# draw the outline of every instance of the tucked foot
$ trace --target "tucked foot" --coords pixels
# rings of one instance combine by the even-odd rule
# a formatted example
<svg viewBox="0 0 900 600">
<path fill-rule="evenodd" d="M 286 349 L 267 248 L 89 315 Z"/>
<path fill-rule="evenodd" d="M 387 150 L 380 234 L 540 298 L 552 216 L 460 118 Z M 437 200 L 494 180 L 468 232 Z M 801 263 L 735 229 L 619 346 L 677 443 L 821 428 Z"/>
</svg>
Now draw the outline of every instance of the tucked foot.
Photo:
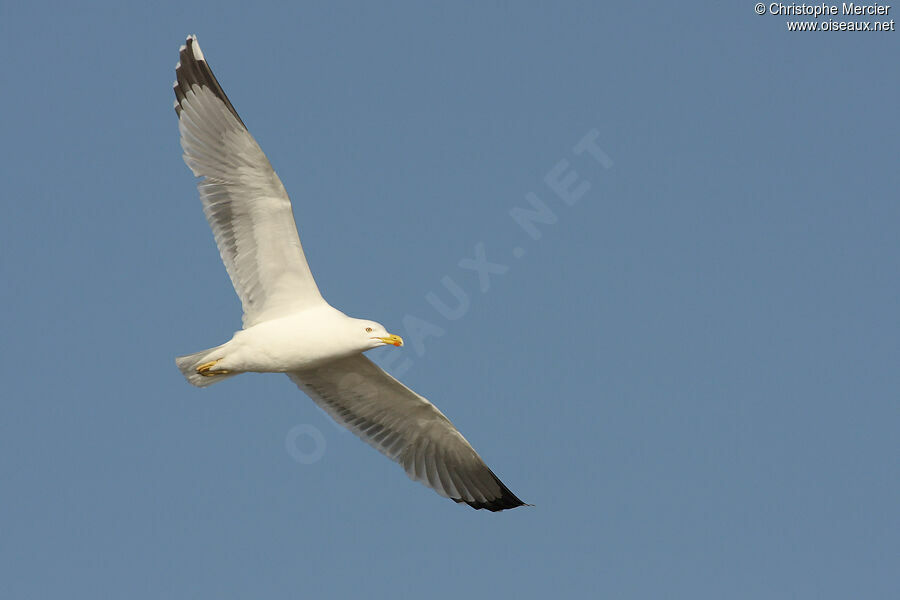
<svg viewBox="0 0 900 600">
<path fill-rule="evenodd" d="M 229 374 L 229 370 L 213 370 L 212 368 L 223 359 L 217 359 L 217 360 L 205 363 L 196 367 L 196 372 L 200 375 L 206 377 L 212 377 L 212 376 Z"/>
</svg>

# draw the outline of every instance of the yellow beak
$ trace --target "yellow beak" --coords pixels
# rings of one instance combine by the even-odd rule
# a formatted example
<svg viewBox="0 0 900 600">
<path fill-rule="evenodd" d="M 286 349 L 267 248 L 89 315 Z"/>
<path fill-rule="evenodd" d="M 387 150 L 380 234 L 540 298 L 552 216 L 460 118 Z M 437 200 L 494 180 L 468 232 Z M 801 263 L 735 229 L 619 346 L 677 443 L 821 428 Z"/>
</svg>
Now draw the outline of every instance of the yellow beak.
<svg viewBox="0 0 900 600">
<path fill-rule="evenodd" d="M 401 337 L 397 335 L 389 335 L 385 337 L 381 337 L 377 338 L 387 344 L 393 345 L 399 347 L 403 345 L 403 341 Z"/>
</svg>

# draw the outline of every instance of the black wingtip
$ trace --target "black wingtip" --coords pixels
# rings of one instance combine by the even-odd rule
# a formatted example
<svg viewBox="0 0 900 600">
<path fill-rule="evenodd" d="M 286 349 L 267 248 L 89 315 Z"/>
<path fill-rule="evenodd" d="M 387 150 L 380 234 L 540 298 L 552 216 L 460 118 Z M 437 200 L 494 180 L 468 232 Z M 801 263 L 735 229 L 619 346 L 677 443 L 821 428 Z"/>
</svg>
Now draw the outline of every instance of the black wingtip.
<svg viewBox="0 0 900 600">
<path fill-rule="evenodd" d="M 469 501 L 453 498 L 456 503 L 465 503 L 476 510 L 485 509 L 494 512 L 515 508 L 522 506 L 534 506 L 521 501 L 491 470 L 490 474 L 500 489 L 500 497 L 485 502 L 473 501 Z"/>
<path fill-rule="evenodd" d="M 246 128 L 243 122 L 209 67 L 201 50 L 195 35 L 191 35 L 186 38 L 185 44 L 179 49 L 179 62 L 176 67 L 176 81 L 174 88 L 176 98 L 175 111 L 180 118 L 187 92 L 194 86 L 206 87 L 212 91 L 225 105 L 238 121 Z"/>
</svg>

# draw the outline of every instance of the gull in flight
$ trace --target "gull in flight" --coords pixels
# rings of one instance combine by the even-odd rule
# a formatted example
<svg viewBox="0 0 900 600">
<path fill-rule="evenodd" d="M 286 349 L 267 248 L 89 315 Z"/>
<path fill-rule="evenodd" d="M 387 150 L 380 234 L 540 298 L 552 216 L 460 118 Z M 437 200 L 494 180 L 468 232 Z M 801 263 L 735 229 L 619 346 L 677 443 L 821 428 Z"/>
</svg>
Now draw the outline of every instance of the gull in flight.
<svg viewBox="0 0 900 600">
<path fill-rule="evenodd" d="M 284 186 L 214 76 L 194 36 L 189 36 L 181 48 L 174 87 L 183 158 L 198 180 L 199 195 L 223 261 L 243 308 L 243 327 L 226 344 L 177 358 L 176 365 L 191 384 L 204 387 L 244 372 L 283 373 L 339 423 L 405 469 L 407 475 L 443 496 L 478 509 L 499 511 L 525 505 L 496 476 L 457 429 L 434 405 L 393 378 L 363 355 L 366 350 L 385 345 L 402 346 L 404 341 L 373 320 L 351 318 L 328 304 L 320 294 L 305 257 L 293 217 L 291 203 Z"/>
</svg>

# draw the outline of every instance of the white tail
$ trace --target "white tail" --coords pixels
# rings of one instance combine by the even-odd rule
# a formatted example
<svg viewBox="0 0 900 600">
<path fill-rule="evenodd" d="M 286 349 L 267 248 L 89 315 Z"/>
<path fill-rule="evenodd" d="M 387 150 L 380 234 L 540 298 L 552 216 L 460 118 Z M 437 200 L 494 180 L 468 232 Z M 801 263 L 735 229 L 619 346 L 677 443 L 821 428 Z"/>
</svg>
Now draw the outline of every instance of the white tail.
<svg viewBox="0 0 900 600">
<path fill-rule="evenodd" d="M 216 358 L 222 358 L 216 356 L 217 351 L 223 348 L 224 345 L 212 348 L 188 355 L 177 357 L 175 360 L 177 366 L 187 380 L 193 385 L 199 387 L 206 387 L 213 384 L 236 375 L 237 374 L 225 374 L 203 375 L 197 372 L 197 367 Z"/>
</svg>

